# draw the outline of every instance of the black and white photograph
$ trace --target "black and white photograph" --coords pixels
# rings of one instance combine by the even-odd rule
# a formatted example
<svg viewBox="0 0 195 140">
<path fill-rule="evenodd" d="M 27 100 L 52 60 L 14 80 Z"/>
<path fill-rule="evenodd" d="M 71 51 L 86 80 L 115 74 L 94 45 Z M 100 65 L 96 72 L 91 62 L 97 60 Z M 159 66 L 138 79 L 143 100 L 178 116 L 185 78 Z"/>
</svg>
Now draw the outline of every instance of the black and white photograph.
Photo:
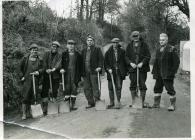
<svg viewBox="0 0 195 140">
<path fill-rule="evenodd" d="M 129 138 L 186 138 L 193 139 L 193 107 L 192 74 L 192 57 L 195 59 L 191 51 L 193 46 L 192 23 L 194 19 L 191 15 L 193 8 L 191 4 L 192 0 L 16 0 L 1 0 L 2 46 L 1 52 L 2 70 L 1 96 L 3 139 L 60 139 Z"/>
</svg>

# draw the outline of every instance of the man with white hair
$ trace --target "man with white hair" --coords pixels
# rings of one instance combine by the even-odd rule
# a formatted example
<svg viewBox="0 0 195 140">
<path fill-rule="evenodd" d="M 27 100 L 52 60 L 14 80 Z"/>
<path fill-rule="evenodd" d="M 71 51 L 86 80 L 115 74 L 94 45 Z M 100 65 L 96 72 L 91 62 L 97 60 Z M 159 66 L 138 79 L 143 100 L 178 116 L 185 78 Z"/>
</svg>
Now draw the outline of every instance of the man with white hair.
<svg viewBox="0 0 195 140">
<path fill-rule="evenodd" d="M 174 111 L 176 106 L 175 107 L 176 99 L 176 92 L 175 92 L 173 84 L 174 84 L 174 78 L 179 66 L 179 62 L 180 63 L 176 48 L 175 47 L 168 44 L 168 38 L 167 34 L 163 33 L 161 33 L 159 38 L 160 48 L 157 49 L 156 54 L 155 60 L 152 72 L 154 79 L 156 79 L 156 82 L 154 88 L 154 93 L 155 93 L 154 97 L 154 101 L 153 108 L 160 108 L 160 105 L 161 95 L 163 91 L 163 87 L 165 86 L 165 88 L 170 96 L 170 106 L 168 107 L 168 111 Z"/>
</svg>

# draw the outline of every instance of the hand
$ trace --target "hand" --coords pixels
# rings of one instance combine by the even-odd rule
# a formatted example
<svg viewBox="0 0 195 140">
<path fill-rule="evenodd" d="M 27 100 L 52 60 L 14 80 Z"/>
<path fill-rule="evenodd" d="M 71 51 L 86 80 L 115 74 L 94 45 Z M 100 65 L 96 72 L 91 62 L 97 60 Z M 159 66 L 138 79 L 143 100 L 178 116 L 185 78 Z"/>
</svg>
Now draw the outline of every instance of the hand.
<svg viewBox="0 0 195 140">
<path fill-rule="evenodd" d="M 133 67 L 134 70 L 137 66 L 136 64 L 132 63 L 130 63 L 131 67 Z"/>
<path fill-rule="evenodd" d="M 22 76 L 21 81 L 24 81 L 26 79 L 23 77 Z"/>
<path fill-rule="evenodd" d="M 111 73 L 112 73 L 112 69 L 109 69 L 108 72 Z"/>
<path fill-rule="evenodd" d="M 138 68 L 142 68 L 143 64 L 143 62 L 142 62 L 138 64 Z"/>
<path fill-rule="evenodd" d="M 52 72 L 52 70 L 51 69 L 47 69 L 46 71 L 48 74 Z"/>
<path fill-rule="evenodd" d="M 60 73 L 65 73 L 65 71 L 66 70 L 62 69 L 61 68 Z"/>
<path fill-rule="evenodd" d="M 82 76 L 81 79 L 82 83 L 84 80 L 84 78 Z"/>
<path fill-rule="evenodd" d="M 98 72 L 102 69 L 99 67 L 95 69 L 97 70 L 96 71 Z"/>
<path fill-rule="evenodd" d="M 39 76 L 39 71 L 36 71 L 32 73 L 37 76 L 38 74 Z"/>
<path fill-rule="evenodd" d="M 54 68 L 50 71 L 54 72 L 56 69 L 57 68 Z"/>
</svg>

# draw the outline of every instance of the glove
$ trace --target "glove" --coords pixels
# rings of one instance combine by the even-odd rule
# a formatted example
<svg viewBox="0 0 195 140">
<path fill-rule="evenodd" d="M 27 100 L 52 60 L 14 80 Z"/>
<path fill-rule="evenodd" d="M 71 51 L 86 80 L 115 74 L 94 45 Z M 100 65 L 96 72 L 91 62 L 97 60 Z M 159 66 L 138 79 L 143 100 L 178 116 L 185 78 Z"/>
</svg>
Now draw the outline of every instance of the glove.
<svg viewBox="0 0 195 140">
<path fill-rule="evenodd" d="M 131 66 L 134 70 L 137 66 L 137 65 L 133 63 L 130 63 Z"/>
</svg>

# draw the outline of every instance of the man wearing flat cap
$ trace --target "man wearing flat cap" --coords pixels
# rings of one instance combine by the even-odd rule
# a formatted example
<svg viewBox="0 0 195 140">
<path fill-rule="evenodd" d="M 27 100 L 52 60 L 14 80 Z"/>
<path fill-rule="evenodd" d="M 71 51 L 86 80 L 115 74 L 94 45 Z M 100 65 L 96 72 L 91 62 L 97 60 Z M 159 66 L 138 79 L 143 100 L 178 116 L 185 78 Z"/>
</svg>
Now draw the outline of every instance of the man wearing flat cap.
<svg viewBox="0 0 195 140">
<path fill-rule="evenodd" d="M 82 63 L 83 61 L 82 68 L 82 75 L 84 82 L 84 90 L 86 98 L 88 102 L 88 106 L 86 106 L 86 109 L 90 108 L 95 107 L 95 103 L 98 101 L 100 101 L 100 93 L 98 87 L 98 79 L 97 72 L 100 72 L 100 74 L 103 67 L 103 55 L 100 48 L 94 46 L 94 39 L 93 37 L 89 35 L 87 38 L 87 46 L 82 52 Z"/>
<path fill-rule="evenodd" d="M 114 99 L 114 93 L 111 78 L 111 74 L 113 74 L 114 83 L 116 88 L 116 96 L 119 103 L 120 103 L 121 95 L 122 84 L 124 79 L 125 79 L 127 72 L 127 67 L 125 59 L 125 51 L 122 49 L 120 44 L 119 43 L 119 38 L 114 38 L 111 40 L 112 44 L 112 45 L 105 54 L 104 65 L 105 69 L 107 73 L 108 87 L 109 91 L 110 103 L 107 107 L 109 109 L 114 107 L 115 106 Z M 120 104 L 117 104 L 116 108 L 119 109 L 121 108 Z"/>
<path fill-rule="evenodd" d="M 139 71 L 139 88 L 142 102 L 142 106 L 143 108 L 147 107 L 145 103 L 145 97 L 147 88 L 145 83 L 147 78 L 147 72 L 151 71 L 150 70 L 149 63 L 151 57 L 150 52 L 148 46 L 143 40 L 141 37 L 139 32 L 137 31 L 133 31 L 131 35 L 131 41 L 128 45 L 126 51 L 126 60 L 128 67 L 129 65 L 130 81 L 131 81 L 130 88 L 131 95 L 132 99 L 132 103 L 129 107 L 133 107 L 135 102 L 136 97 L 138 96 L 136 91 L 137 87 L 137 67 Z"/>
<path fill-rule="evenodd" d="M 51 94 L 50 96 L 54 102 L 56 100 L 59 86 L 59 82 L 61 77 L 60 75 L 61 61 L 61 54 L 59 52 L 60 43 L 57 41 L 53 41 L 51 45 L 51 50 L 46 52 L 45 53 L 43 59 L 43 63 L 44 73 L 43 82 L 42 95 L 41 95 L 43 99 L 43 111 L 45 116 L 47 114 L 48 96 L 49 96 L 48 94 L 50 86 L 49 81 L 49 74 L 51 74 L 51 78 L 53 91 L 53 98 Z"/>
<path fill-rule="evenodd" d="M 82 60 L 81 56 L 75 49 L 75 41 L 73 40 L 68 40 L 67 43 L 67 48 L 69 49 L 62 53 L 62 63 L 61 61 L 62 69 L 61 68 L 60 73 L 64 73 L 65 85 L 65 101 L 71 101 L 70 108 L 72 110 L 76 110 L 77 108 L 75 106 L 76 97 L 77 93 L 77 89 L 78 83 L 81 79 L 81 74 Z"/>
<path fill-rule="evenodd" d="M 30 111 L 30 105 L 33 104 L 35 99 L 33 91 L 33 85 L 32 74 L 36 75 L 35 76 L 35 84 L 36 90 L 38 93 L 39 81 L 40 77 L 43 71 L 42 66 L 42 62 L 39 57 L 38 54 L 38 45 L 36 44 L 32 44 L 29 49 L 30 53 L 26 56 L 24 56 L 21 62 L 20 66 L 21 74 L 22 72 L 21 80 L 23 84 L 22 93 L 22 119 L 26 119 L 26 118 L 31 116 Z"/>
</svg>

